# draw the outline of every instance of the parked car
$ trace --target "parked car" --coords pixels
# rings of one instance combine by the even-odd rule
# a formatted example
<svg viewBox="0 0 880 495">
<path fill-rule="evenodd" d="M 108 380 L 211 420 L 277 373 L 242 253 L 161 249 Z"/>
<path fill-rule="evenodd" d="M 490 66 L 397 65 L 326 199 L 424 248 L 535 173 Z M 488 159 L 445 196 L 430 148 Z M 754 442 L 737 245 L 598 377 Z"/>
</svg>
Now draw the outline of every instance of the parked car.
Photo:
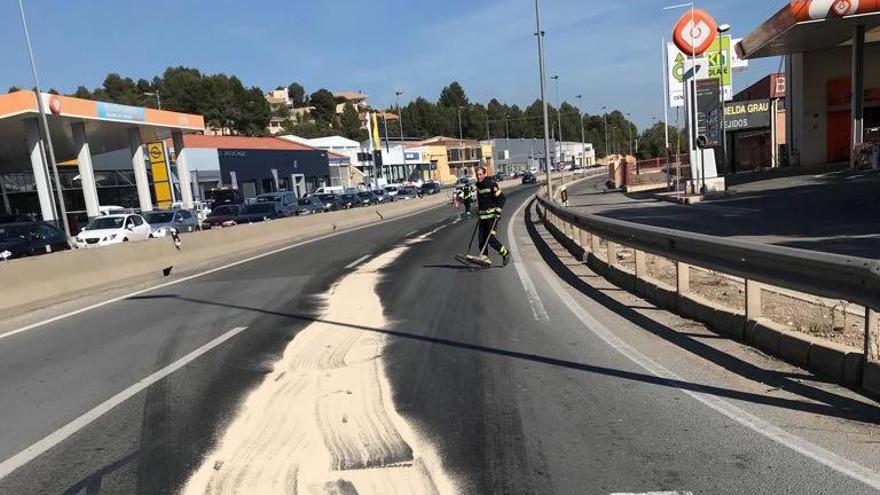
<svg viewBox="0 0 880 495">
<path fill-rule="evenodd" d="M 184 232 L 191 232 L 198 229 L 199 223 L 196 217 L 190 211 L 184 210 L 161 210 L 148 213 L 144 215 L 144 219 L 149 223 L 152 228 L 150 236 L 154 238 L 163 237 L 170 234 L 172 230 L 179 233 Z"/>
<path fill-rule="evenodd" d="M 297 198 L 293 192 L 285 191 L 277 192 L 260 194 L 256 198 L 257 203 L 273 202 L 280 205 L 280 210 L 284 216 L 292 216 L 296 214 L 297 208 Z"/>
<path fill-rule="evenodd" d="M 421 191 L 423 195 L 430 195 L 437 194 L 441 192 L 442 188 L 440 184 L 436 182 L 425 182 L 421 187 Z"/>
<path fill-rule="evenodd" d="M 27 217 L 22 215 L 12 214 L 0 214 L 0 224 L 19 223 L 25 222 L 29 222 L 31 220 Z"/>
<path fill-rule="evenodd" d="M 300 216 L 323 212 L 323 203 L 318 197 L 310 197 L 298 200 L 297 205 L 296 215 Z"/>
<path fill-rule="evenodd" d="M 335 194 L 317 194 L 313 197 L 315 197 L 321 201 L 324 212 L 333 211 L 340 209 L 339 200 Z"/>
<path fill-rule="evenodd" d="M 376 198 L 379 203 L 383 203 L 389 200 L 387 193 L 385 190 L 380 188 L 381 189 L 376 189 L 372 191 Z"/>
<path fill-rule="evenodd" d="M 243 208 L 235 218 L 235 223 L 240 224 L 255 223 L 280 218 L 284 216 L 280 204 L 273 202 L 264 202 L 247 205 Z"/>
<path fill-rule="evenodd" d="M 356 194 L 342 194 L 338 196 L 339 207 L 343 209 L 349 209 L 358 206 L 358 199 Z"/>
<path fill-rule="evenodd" d="M 211 209 L 224 205 L 235 204 L 239 205 L 244 204 L 244 197 L 241 191 L 232 189 L 213 189 L 205 192 L 207 206 Z"/>
<path fill-rule="evenodd" d="M 502 172 L 495 173 L 494 180 L 497 182 L 508 180 L 508 178 L 507 174 Z"/>
<path fill-rule="evenodd" d="M 214 208 L 204 221 L 202 223 L 202 229 L 210 229 L 216 227 L 223 227 L 234 224 L 235 219 L 241 211 L 243 207 L 242 205 L 225 205 Z"/>
<path fill-rule="evenodd" d="M 83 248 L 99 247 L 133 241 L 147 240 L 153 231 L 150 225 L 140 214 L 121 214 L 101 216 L 94 219 L 74 238 L 76 247 Z"/>
<path fill-rule="evenodd" d="M 345 188 L 342 186 L 325 186 L 317 189 L 312 193 L 315 195 L 336 194 L 336 195 L 344 193 Z"/>
<path fill-rule="evenodd" d="M 524 184 L 536 184 L 537 182 L 537 178 L 534 174 L 530 173 L 526 173 L 522 175 L 521 183 Z"/>
<path fill-rule="evenodd" d="M 397 195 L 399 191 L 399 188 L 395 186 L 387 186 L 383 188 L 386 194 L 387 201 L 395 201 Z"/>
<path fill-rule="evenodd" d="M 69 247 L 65 233 L 59 229 L 45 222 L 17 222 L 0 224 L 0 260 L 38 255 L 58 251 L 67 250 Z"/>
<path fill-rule="evenodd" d="M 369 206 L 374 205 L 379 203 L 379 200 L 376 195 L 373 191 L 361 191 L 356 194 L 357 198 L 357 206 Z"/>
<path fill-rule="evenodd" d="M 418 189 L 412 186 L 407 186 L 399 189 L 396 195 L 396 200 L 404 200 L 411 199 L 419 197 L 419 193 Z"/>
</svg>

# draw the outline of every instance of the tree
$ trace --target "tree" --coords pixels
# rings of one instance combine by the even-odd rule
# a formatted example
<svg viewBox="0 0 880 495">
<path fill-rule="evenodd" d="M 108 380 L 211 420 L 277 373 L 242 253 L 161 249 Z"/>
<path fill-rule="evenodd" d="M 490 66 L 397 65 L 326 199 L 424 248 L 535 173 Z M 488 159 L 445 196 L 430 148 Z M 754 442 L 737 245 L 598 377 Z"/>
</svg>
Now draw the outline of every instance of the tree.
<svg viewBox="0 0 880 495">
<path fill-rule="evenodd" d="M 365 140 L 367 137 L 367 132 L 362 128 L 359 113 L 350 102 L 345 104 L 343 110 L 340 121 L 341 133 L 344 136 L 348 138 L 359 142 Z"/>
<path fill-rule="evenodd" d="M 468 105 L 468 100 L 462 86 L 457 82 L 452 82 L 442 90 L 440 95 L 439 104 L 444 107 L 455 108 Z"/>
<path fill-rule="evenodd" d="M 13 85 L 14 86 L 10 86 L 7 92 L 8 93 L 12 93 L 22 90 L 18 87 Z"/>
<path fill-rule="evenodd" d="M 305 90 L 303 86 L 297 82 L 293 82 L 287 88 L 289 97 L 292 103 L 295 108 L 305 106 Z"/>
<path fill-rule="evenodd" d="M 84 86 L 80 85 L 73 94 L 74 97 L 84 99 L 93 99 L 92 93 Z"/>
<path fill-rule="evenodd" d="M 315 119 L 318 123 L 333 127 L 336 120 L 336 101 L 331 92 L 322 88 L 313 93 L 310 97 L 310 102 L 313 107 L 312 114 Z"/>
</svg>

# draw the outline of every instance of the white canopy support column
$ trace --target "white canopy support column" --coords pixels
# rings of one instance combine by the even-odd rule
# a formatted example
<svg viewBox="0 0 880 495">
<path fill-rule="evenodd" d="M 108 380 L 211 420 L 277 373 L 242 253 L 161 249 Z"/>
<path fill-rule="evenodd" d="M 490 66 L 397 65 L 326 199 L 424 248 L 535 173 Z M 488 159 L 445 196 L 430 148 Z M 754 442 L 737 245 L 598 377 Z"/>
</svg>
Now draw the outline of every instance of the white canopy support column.
<svg viewBox="0 0 880 495">
<path fill-rule="evenodd" d="M 26 139 L 34 177 L 34 181 L 38 196 L 41 214 L 43 220 L 49 222 L 56 220 L 48 179 L 47 168 L 42 147 L 42 140 L 38 122 L 36 118 L 23 120 L 26 134 Z"/>
<path fill-rule="evenodd" d="M 852 132 L 851 155 L 851 168 L 855 168 L 857 160 L 856 150 L 864 143 L 864 91 L 865 77 L 864 64 L 865 42 L 865 25 L 861 24 L 853 27 L 852 64 Z"/>
<path fill-rule="evenodd" d="M 193 210 L 193 198 L 192 183 L 189 169 L 187 165 L 185 149 L 185 145 L 182 131 L 176 130 L 172 132 L 172 138 L 176 160 L 177 175 L 179 183 L 181 195 L 181 201 L 185 210 Z"/>
<path fill-rule="evenodd" d="M 132 127 L 128 129 L 129 142 L 132 158 L 132 165 L 134 173 L 140 208 L 142 213 L 149 212 L 153 210 L 150 188 L 146 167 L 143 145 L 139 129 Z"/>
<path fill-rule="evenodd" d="M 99 208 L 99 202 L 93 166 L 84 122 L 76 122 L 71 125 L 72 132 L 75 146 L 78 150 L 78 167 L 87 215 L 91 219 L 100 215 Z"/>
</svg>

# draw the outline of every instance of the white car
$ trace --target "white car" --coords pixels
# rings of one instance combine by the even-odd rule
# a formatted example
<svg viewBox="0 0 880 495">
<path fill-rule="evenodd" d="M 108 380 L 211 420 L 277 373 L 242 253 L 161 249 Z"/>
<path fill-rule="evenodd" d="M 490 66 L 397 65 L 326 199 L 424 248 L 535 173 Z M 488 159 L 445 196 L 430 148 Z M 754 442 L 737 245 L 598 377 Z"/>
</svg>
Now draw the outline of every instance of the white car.
<svg viewBox="0 0 880 495">
<path fill-rule="evenodd" d="M 147 240 L 152 232 L 151 226 L 139 214 L 119 214 L 96 217 L 75 237 L 76 248 L 88 248 L 106 246 L 131 241 Z"/>
</svg>

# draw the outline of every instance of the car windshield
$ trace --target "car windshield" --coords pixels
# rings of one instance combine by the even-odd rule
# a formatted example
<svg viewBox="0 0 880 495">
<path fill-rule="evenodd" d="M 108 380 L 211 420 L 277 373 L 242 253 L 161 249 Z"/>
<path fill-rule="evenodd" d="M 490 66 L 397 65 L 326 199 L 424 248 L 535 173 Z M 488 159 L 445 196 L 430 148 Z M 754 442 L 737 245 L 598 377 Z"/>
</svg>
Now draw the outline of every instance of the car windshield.
<svg viewBox="0 0 880 495">
<path fill-rule="evenodd" d="M 389 186 L 385 188 L 385 191 L 390 192 L 394 192 L 398 190 L 398 188 Z"/>
<path fill-rule="evenodd" d="M 342 196 L 341 194 L 341 199 L 346 201 L 350 201 L 354 199 L 355 199 L 355 195 L 351 194 L 343 194 Z"/>
<path fill-rule="evenodd" d="M 317 196 L 321 201 L 327 202 L 332 201 L 335 199 L 335 195 L 331 194 L 321 194 Z"/>
<path fill-rule="evenodd" d="M 234 215 L 238 213 L 238 208 L 231 206 L 222 206 L 214 209 L 209 216 L 223 216 Z"/>
<path fill-rule="evenodd" d="M 242 211 L 241 214 L 245 215 L 260 214 L 269 214 L 274 212 L 276 210 L 272 204 L 254 204 L 246 206 Z"/>
<path fill-rule="evenodd" d="M 26 236 L 28 231 L 26 227 L 22 226 L 6 226 L 0 225 L 0 241 L 5 241 Z"/>
<path fill-rule="evenodd" d="M 226 202 L 234 201 L 237 195 L 235 190 L 223 189 L 225 190 L 215 190 L 207 191 L 205 195 L 207 200 L 221 203 Z"/>
<path fill-rule="evenodd" d="M 172 222 L 174 216 L 174 212 L 156 212 L 154 213 L 147 214 L 145 218 L 148 223 L 153 224 L 168 223 Z"/>
<path fill-rule="evenodd" d="M 299 199 L 296 203 L 300 206 L 310 206 L 312 203 L 313 202 L 309 199 Z"/>
<path fill-rule="evenodd" d="M 118 216 L 120 217 L 100 217 L 95 219 L 87 225 L 87 230 L 116 229 L 122 228 L 125 217 Z"/>
<path fill-rule="evenodd" d="M 372 197 L 373 196 L 372 193 L 368 192 L 360 192 L 359 191 L 358 196 L 363 199 L 368 199 Z"/>
</svg>

